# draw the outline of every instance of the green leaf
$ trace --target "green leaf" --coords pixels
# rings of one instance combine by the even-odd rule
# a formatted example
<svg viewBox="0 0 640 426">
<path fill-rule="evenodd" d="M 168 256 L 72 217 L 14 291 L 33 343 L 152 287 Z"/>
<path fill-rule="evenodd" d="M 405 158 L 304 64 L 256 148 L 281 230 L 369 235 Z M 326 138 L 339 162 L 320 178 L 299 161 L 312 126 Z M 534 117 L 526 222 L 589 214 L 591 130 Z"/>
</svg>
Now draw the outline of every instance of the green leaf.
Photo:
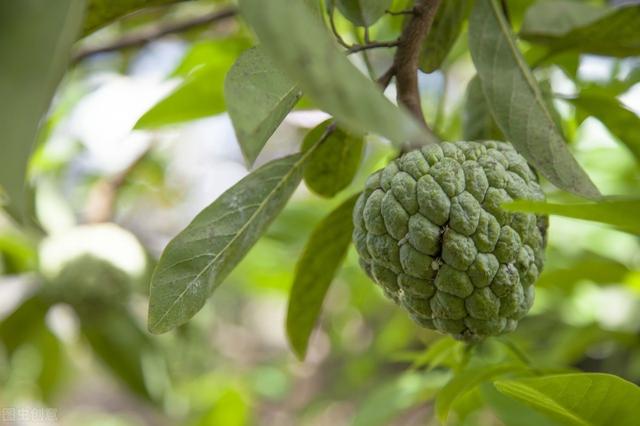
<svg viewBox="0 0 640 426">
<path fill-rule="evenodd" d="M 318 319 L 324 299 L 332 280 L 344 258 L 351 241 L 351 235 L 353 230 L 352 213 L 354 205 L 359 194 L 349 198 L 333 211 L 318 224 L 307 242 L 303 251 L 296 265 L 294 282 L 290 293 L 286 324 L 287 333 L 291 346 L 300 360 L 304 359 L 307 349 L 309 337 Z"/>
<path fill-rule="evenodd" d="M 616 97 L 623 94 L 628 91 L 634 86 L 640 82 L 640 67 L 637 67 L 630 70 L 624 78 L 616 78 L 606 81 L 600 81 L 580 82 L 580 95 L 587 93 L 590 95 L 598 95 L 612 97 Z M 573 78 L 577 80 L 574 74 Z M 579 56 L 576 53 L 575 56 Z"/>
<path fill-rule="evenodd" d="M 248 164 L 252 165 L 267 141 L 301 96 L 301 92 L 279 69 L 274 66 L 268 56 L 263 53 L 262 49 L 256 47 L 247 51 L 240 56 L 227 75 L 224 86 L 224 94 L 229 114 L 233 124 L 243 154 Z"/>
<path fill-rule="evenodd" d="M 363 26 L 367 27 L 372 25 L 384 15 L 385 11 L 391 7 L 393 0 L 334 0 L 338 9 L 349 21 L 358 26 Z"/>
<path fill-rule="evenodd" d="M 318 107 L 333 115 L 340 124 L 356 133 L 376 132 L 399 145 L 409 142 L 417 143 L 433 140 L 432 136 L 410 115 L 390 102 L 373 82 L 364 76 L 337 48 L 333 39 L 327 30 L 303 1 L 271 0 L 266 8 L 262 0 L 240 0 L 241 11 L 262 42 L 261 47 L 314 102 Z"/>
<path fill-rule="evenodd" d="M 213 65 L 223 63 L 225 67 L 229 67 L 235 62 L 236 58 L 252 46 L 252 41 L 249 36 L 243 33 L 239 33 L 219 39 L 197 41 L 193 43 L 180 62 L 170 75 L 172 77 L 185 77 L 191 73 L 199 67 Z"/>
<path fill-rule="evenodd" d="M 526 403 L 535 409 L 561 421 L 565 424 L 580 425 L 602 425 L 631 426 L 637 424 L 637 408 L 640 403 L 640 389 L 634 384 L 612 375 L 597 373 L 577 373 L 573 374 L 553 375 L 535 378 L 495 382 L 496 388 L 504 394 Z"/>
<path fill-rule="evenodd" d="M 324 197 L 332 197 L 350 184 L 356 173 L 361 162 L 364 142 L 364 137 L 350 134 L 337 127 L 326 136 L 327 127 L 331 124 L 331 120 L 327 120 L 310 131 L 305 138 L 303 144 L 303 151 L 312 147 L 319 141 L 323 140 L 309 158 L 309 162 L 305 169 L 303 177 L 306 184 L 313 192 Z"/>
<path fill-rule="evenodd" d="M 223 61 L 204 66 L 195 70 L 172 92 L 168 96 L 161 100 L 141 117 L 135 125 L 135 129 L 149 129 L 183 122 L 226 112 L 223 90 L 224 77 L 231 64 Z"/>
<path fill-rule="evenodd" d="M 533 426 L 560 426 L 560 423 L 554 421 L 539 413 L 520 401 L 507 397 L 496 390 L 492 383 L 486 383 L 481 386 L 482 395 L 487 404 L 501 421 L 503 425 Z"/>
<path fill-rule="evenodd" d="M 2 151 L 0 161 L 0 202 L 4 191 L 10 200 L 12 213 L 22 215 L 26 203 L 25 188 L 25 176 L 29 159 L 42 117 L 46 113 L 57 86 L 65 71 L 71 46 L 80 29 L 84 8 L 84 0 L 23 0 L 0 2 L 0 59 L 3 65 L 0 70 L 0 128 L 2 132 Z"/>
<path fill-rule="evenodd" d="M 640 54 L 640 34 L 637 30 L 637 26 L 640 21 L 640 5 L 630 5 L 607 9 L 599 8 L 579 2 L 569 1 L 546 1 L 537 3 L 528 10 L 519 35 L 525 40 L 547 46 L 553 52 L 572 50 L 581 52 L 620 57 L 634 56 Z"/>
<path fill-rule="evenodd" d="M 503 204 L 502 207 L 510 211 L 517 211 L 534 212 L 538 213 L 556 215 L 608 224 L 627 232 L 640 235 L 640 221 L 638 221 L 638 213 L 640 210 L 640 199 L 627 198 L 605 198 L 596 203 L 561 204 L 526 200 L 519 200 L 509 203 Z"/>
<path fill-rule="evenodd" d="M 465 0 L 449 0 L 441 2 L 438 9 L 432 26 L 422 48 L 420 63 L 420 69 L 426 73 L 430 73 L 440 68 L 461 32 L 464 22 L 468 16 L 472 2 Z"/>
<path fill-rule="evenodd" d="M 483 93 L 481 83 L 476 74 L 469 82 L 467 86 L 463 114 L 463 139 L 467 141 L 498 140 L 504 140 L 504 137 L 494 120 Z"/>
<path fill-rule="evenodd" d="M 220 284 L 260 237 L 267 227 L 283 208 L 301 180 L 304 163 L 313 150 L 293 155 L 267 163 L 241 180 L 196 216 L 194 220 L 170 242 L 163 252 L 153 274 L 151 282 L 149 312 L 149 330 L 154 333 L 165 332 L 187 321 L 200 310 L 214 289 Z"/>
<path fill-rule="evenodd" d="M 607 14 L 607 9 L 584 2 L 569 0 L 542 0 L 535 3 L 530 7 L 526 11 L 519 35 L 524 38 L 532 36 L 536 34 L 551 34 L 557 36 L 561 36 L 568 33 L 574 29 L 588 25 L 598 20 Z"/>
<path fill-rule="evenodd" d="M 497 0 L 477 0 L 470 19 L 469 40 L 471 55 L 479 75 L 486 100 L 498 125 L 507 138 L 525 158 L 556 186 L 569 192 L 589 198 L 596 198 L 601 194 L 569 151 L 562 136 L 546 106 L 544 99 L 532 73 L 518 49 Z"/>
<path fill-rule="evenodd" d="M 444 424 L 446 421 L 450 410 L 456 400 L 479 385 L 486 381 L 507 373 L 522 370 L 521 366 L 509 364 L 501 364 L 499 365 L 487 365 L 464 370 L 456 374 L 441 390 L 437 395 L 435 407 L 436 414 L 440 422 Z"/>
<path fill-rule="evenodd" d="M 625 106 L 617 99 L 602 93 L 595 93 L 591 91 L 582 91 L 578 97 L 566 99 L 568 101 L 588 115 L 595 117 L 605 125 L 613 135 L 621 141 L 629 150 L 633 154 L 637 161 L 640 161 L 640 118 L 632 111 Z"/>
</svg>

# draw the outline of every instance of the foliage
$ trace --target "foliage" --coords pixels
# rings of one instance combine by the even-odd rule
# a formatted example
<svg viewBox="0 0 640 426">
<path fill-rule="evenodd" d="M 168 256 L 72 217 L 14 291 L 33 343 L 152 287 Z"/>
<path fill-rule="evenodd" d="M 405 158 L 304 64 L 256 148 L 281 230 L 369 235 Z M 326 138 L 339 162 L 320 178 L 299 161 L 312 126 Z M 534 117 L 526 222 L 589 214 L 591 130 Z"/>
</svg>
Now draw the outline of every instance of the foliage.
<svg viewBox="0 0 640 426">
<path fill-rule="evenodd" d="M 0 2 L 0 128 L 2 132 L 0 176 L 0 378 L 3 406 L 58 407 L 61 424 L 181 424 L 204 425 L 291 424 L 631 425 L 637 423 L 639 370 L 640 208 L 640 122 L 637 103 L 640 78 L 640 5 L 612 6 L 603 1 L 497 0 L 281 0 L 232 2 L 204 0 L 25 0 Z M 451 310 L 410 293 L 427 280 L 433 263 L 466 270 L 477 254 L 473 238 L 480 210 L 530 221 L 540 249 L 547 244 L 545 269 L 535 284 L 539 298 L 510 334 L 465 342 L 435 333 L 429 327 L 459 335 L 460 318 L 432 321 L 432 310 Z M 503 147 L 512 153 L 483 165 L 483 174 L 493 188 L 512 196 L 493 200 L 475 193 L 464 206 L 455 182 L 437 173 L 434 158 L 451 157 L 469 191 L 478 151 L 456 151 L 443 139 L 462 147 Z M 420 217 L 427 221 L 433 247 L 406 252 Z M 536 187 L 536 195 L 514 192 L 514 182 L 523 170 Z M 507 283 L 529 310 L 531 299 L 512 284 L 533 278 L 523 269 Z M 518 262 L 515 246 L 501 240 L 494 252 L 501 260 Z M 380 294 L 371 279 L 421 321 L 422 329 Z M 453 275 L 417 289 L 434 291 L 459 285 Z M 99 103 L 106 87 L 118 87 L 115 108 Z M 455 301 L 463 315 L 478 308 L 466 293 Z M 489 306 L 496 316 L 509 316 L 508 302 Z M 552 216 L 546 241 L 544 237 L 542 214 Z M 371 269 L 370 256 L 383 263 L 394 257 L 384 268 Z M 421 178 L 434 174 L 429 192 Z M 541 252 L 528 260 L 542 266 Z M 509 169 L 509 179 L 501 179 L 500 168 Z"/>
</svg>

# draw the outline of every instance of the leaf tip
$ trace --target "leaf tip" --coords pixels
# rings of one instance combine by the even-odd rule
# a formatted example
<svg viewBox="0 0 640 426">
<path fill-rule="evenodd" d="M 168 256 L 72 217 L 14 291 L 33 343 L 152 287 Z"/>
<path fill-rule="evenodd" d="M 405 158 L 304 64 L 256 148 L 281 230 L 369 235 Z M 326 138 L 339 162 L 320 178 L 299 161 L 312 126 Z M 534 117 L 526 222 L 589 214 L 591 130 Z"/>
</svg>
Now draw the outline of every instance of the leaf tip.
<svg viewBox="0 0 640 426">
<path fill-rule="evenodd" d="M 308 346 L 308 339 L 301 339 L 296 336 L 292 328 L 291 323 L 287 319 L 286 328 L 287 339 L 291 349 L 298 361 L 302 362 L 305 360 Z"/>
<path fill-rule="evenodd" d="M 153 300 L 150 301 L 147 319 L 147 330 L 152 334 L 157 335 L 165 333 L 169 331 L 175 327 L 175 325 L 172 326 L 170 322 L 164 320 L 163 316 L 157 314 L 153 301 Z"/>
</svg>

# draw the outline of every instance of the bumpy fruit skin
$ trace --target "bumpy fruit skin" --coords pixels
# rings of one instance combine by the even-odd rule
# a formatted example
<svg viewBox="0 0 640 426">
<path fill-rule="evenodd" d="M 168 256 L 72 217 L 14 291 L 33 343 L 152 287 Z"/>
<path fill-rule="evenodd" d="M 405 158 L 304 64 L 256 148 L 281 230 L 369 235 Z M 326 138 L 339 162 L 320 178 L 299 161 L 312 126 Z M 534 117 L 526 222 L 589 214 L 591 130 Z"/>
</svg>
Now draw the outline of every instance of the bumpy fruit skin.
<svg viewBox="0 0 640 426">
<path fill-rule="evenodd" d="M 507 143 L 488 141 L 432 144 L 405 154 L 369 177 L 365 189 L 355 205 L 353 239 L 360 258 L 360 264 L 372 280 L 379 284 L 387 296 L 405 308 L 418 324 L 467 341 L 474 341 L 515 330 L 519 320 L 529 311 L 534 299 L 534 284 L 542 269 L 548 217 L 527 213 L 511 213 L 500 208 L 501 203 L 517 199 L 543 200 L 544 196 L 536 177 L 524 158 Z"/>
</svg>

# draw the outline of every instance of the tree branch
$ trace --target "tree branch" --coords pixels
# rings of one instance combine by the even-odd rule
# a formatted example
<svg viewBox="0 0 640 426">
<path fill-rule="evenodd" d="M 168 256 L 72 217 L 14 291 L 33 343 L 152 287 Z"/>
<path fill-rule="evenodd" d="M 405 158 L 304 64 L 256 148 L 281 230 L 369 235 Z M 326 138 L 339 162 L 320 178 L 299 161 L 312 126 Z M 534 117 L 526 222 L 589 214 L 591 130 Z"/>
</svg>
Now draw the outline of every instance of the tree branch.
<svg viewBox="0 0 640 426">
<path fill-rule="evenodd" d="M 156 27 L 126 35 L 116 41 L 100 46 L 87 48 L 78 50 L 73 57 L 73 63 L 77 63 L 89 57 L 97 54 L 110 52 L 133 47 L 139 47 L 170 34 L 180 33 L 194 28 L 218 22 L 233 17 L 238 13 L 236 7 L 228 7 L 223 9 L 196 17 L 182 22 L 172 23 L 164 26 Z"/>
<path fill-rule="evenodd" d="M 382 87 L 383 91 L 387 88 L 395 74 L 395 67 L 393 64 L 387 71 L 380 76 L 377 80 L 378 85 Z"/>
<path fill-rule="evenodd" d="M 412 16 L 401 35 L 394 60 L 398 102 L 404 105 L 424 126 L 429 128 L 423 116 L 418 85 L 418 68 L 421 49 L 423 42 L 428 34 L 436 12 L 441 0 L 417 0 Z"/>
</svg>

